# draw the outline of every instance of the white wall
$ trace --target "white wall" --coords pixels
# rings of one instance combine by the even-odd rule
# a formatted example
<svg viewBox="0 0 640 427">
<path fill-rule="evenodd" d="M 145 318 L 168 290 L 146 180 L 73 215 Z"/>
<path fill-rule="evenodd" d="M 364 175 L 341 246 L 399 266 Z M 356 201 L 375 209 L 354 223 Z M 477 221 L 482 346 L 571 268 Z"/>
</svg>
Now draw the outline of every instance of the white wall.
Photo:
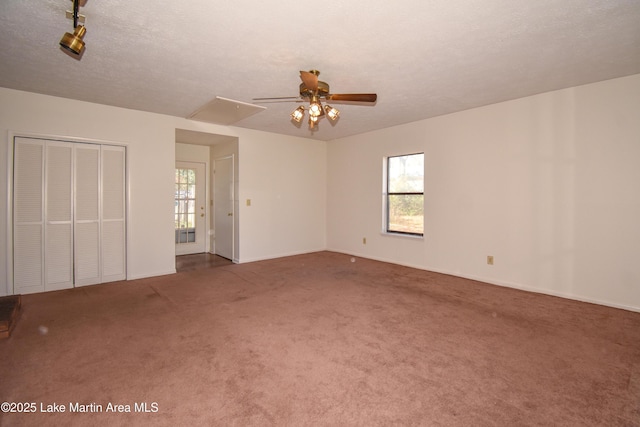
<svg viewBox="0 0 640 427">
<path fill-rule="evenodd" d="M 11 90 L 0 88 L 0 164 L 2 168 L 0 175 L 0 210 L 3 224 L 7 225 L 7 162 L 9 132 L 62 136 L 92 140 L 100 140 L 127 145 L 127 162 L 129 177 L 129 220 L 127 228 L 129 246 L 127 271 L 129 278 L 166 274 L 175 271 L 171 233 L 158 233 L 157 230 L 173 227 L 171 195 L 172 191 L 175 133 L 174 126 L 163 116 Z M 7 290 L 6 269 L 6 226 L 2 226 L 0 233 L 3 242 L 0 257 L 0 279 L 4 283 L 0 288 Z"/>
<path fill-rule="evenodd" d="M 203 163 L 206 165 L 207 170 L 207 174 L 209 173 L 210 155 L 210 147 L 208 146 L 190 144 L 184 143 L 180 143 L 176 142 L 175 147 L 175 151 L 176 161 L 194 162 Z"/>
<path fill-rule="evenodd" d="M 327 245 L 329 249 L 524 289 L 632 309 L 640 311 L 640 190 L 640 75 L 628 77 L 529 97 L 333 141 L 328 146 L 328 180 Z M 425 236 L 422 240 L 382 235 L 382 160 L 384 156 L 411 153 L 425 151 Z M 486 265 L 486 255 L 495 256 L 495 266 Z"/>
<path fill-rule="evenodd" d="M 244 130 L 238 130 L 240 137 L 239 147 L 240 167 L 239 173 L 240 245 L 240 261 L 244 262 L 321 250 L 326 249 L 326 143 L 309 139 Z M 246 205 L 246 199 L 251 199 L 251 206 Z"/>
<path fill-rule="evenodd" d="M 7 277 L 7 202 L 9 133 L 71 137 L 125 144 L 127 148 L 129 194 L 128 255 L 127 275 L 129 279 L 160 275 L 175 272 L 174 213 L 175 130 L 179 129 L 238 137 L 240 146 L 240 159 L 247 158 L 240 166 L 239 186 L 246 189 L 243 198 L 255 199 L 252 207 L 242 207 L 240 214 L 247 213 L 239 230 L 246 229 L 239 239 L 246 252 L 240 254 L 240 261 L 277 257 L 284 254 L 314 251 L 325 248 L 325 166 L 326 144 L 302 138 L 283 137 L 273 134 L 192 121 L 181 118 L 143 112 L 0 88 L 0 225 L 0 285 L 0 296 L 11 292 Z"/>
</svg>

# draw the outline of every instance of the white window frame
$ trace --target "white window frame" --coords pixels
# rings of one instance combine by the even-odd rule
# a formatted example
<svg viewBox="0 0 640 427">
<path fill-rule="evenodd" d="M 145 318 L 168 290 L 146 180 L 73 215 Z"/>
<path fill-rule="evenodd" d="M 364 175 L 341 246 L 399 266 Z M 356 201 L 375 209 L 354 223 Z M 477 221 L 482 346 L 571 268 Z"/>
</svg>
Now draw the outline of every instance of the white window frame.
<svg viewBox="0 0 640 427">
<path fill-rule="evenodd" d="M 382 234 L 385 235 L 424 239 L 424 205 L 423 208 L 423 228 L 422 233 L 416 233 L 392 230 L 389 230 L 389 196 L 396 194 L 408 194 L 422 195 L 424 201 L 424 168 L 422 172 L 423 184 L 423 192 L 399 193 L 393 193 L 389 191 L 389 160 L 393 158 L 420 155 L 424 156 L 424 152 L 416 152 L 412 153 L 402 154 L 397 155 L 387 156 L 383 158 L 383 197 L 382 204 L 383 208 L 382 219 Z"/>
</svg>

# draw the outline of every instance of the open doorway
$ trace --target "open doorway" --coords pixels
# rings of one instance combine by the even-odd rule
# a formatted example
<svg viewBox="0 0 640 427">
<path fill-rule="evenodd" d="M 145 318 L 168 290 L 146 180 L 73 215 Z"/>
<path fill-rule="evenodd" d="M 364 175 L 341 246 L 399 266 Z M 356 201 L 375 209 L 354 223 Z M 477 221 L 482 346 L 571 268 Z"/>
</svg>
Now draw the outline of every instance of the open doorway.
<svg viewBox="0 0 640 427">
<path fill-rule="evenodd" d="M 239 143 L 237 137 L 180 129 L 176 129 L 176 162 L 201 163 L 205 165 L 205 189 L 204 204 L 199 204 L 194 200 L 193 219 L 202 218 L 205 222 L 203 229 L 205 244 L 201 251 L 222 256 L 235 262 L 239 261 L 239 216 L 237 211 L 239 206 L 238 199 L 238 151 Z M 198 226 L 189 231 L 188 222 L 184 222 L 187 230 L 180 234 L 180 238 L 188 240 L 197 240 Z M 216 189 L 216 172 L 217 168 L 222 168 L 221 175 L 225 176 L 217 179 L 219 188 Z M 176 245 L 176 256 L 182 253 Z M 186 212 L 189 207 L 188 203 L 183 203 Z M 220 218 L 223 213 L 225 218 Z"/>
</svg>

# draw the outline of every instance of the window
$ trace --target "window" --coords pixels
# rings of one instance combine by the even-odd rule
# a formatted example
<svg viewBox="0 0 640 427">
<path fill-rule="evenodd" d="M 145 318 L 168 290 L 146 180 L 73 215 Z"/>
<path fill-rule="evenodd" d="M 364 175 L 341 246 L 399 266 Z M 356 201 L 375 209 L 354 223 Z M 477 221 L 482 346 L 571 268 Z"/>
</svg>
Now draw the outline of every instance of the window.
<svg viewBox="0 0 640 427">
<path fill-rule="evenodd" d="M 175 169 L 175 244 L 184 243 L 195 242 L 195 189 L 196 185 L 195 178 L 195 170 L 191 169 Z"/>
<path fill-rule="evenodd" d="M 424 153 L 396 156 L 386 158 L 385 203 L 385 231 L 389 233 L 396 233 L 423 236 L 424 230 Z"/>
</svg>

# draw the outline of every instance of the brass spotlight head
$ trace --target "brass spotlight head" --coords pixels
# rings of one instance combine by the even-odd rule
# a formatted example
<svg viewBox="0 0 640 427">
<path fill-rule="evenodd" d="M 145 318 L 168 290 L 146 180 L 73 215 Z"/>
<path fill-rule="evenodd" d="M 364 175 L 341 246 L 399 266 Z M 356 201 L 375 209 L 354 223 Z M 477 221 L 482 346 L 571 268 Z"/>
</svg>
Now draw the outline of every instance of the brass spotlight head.
<svg viewBox="0 0 640 427">
<path fill-rule="evenodd" d="M 66 32 L 60 41 L 60 46 L 63 48 L 76 55 L 80 55 L 83 51 L 85 47 L 85 43 L 83 42 L 83 38 L 86 32 L 86 28 L 82 25 L 78 25 L 75 29 L 73 34 Z"/>
</svg>

